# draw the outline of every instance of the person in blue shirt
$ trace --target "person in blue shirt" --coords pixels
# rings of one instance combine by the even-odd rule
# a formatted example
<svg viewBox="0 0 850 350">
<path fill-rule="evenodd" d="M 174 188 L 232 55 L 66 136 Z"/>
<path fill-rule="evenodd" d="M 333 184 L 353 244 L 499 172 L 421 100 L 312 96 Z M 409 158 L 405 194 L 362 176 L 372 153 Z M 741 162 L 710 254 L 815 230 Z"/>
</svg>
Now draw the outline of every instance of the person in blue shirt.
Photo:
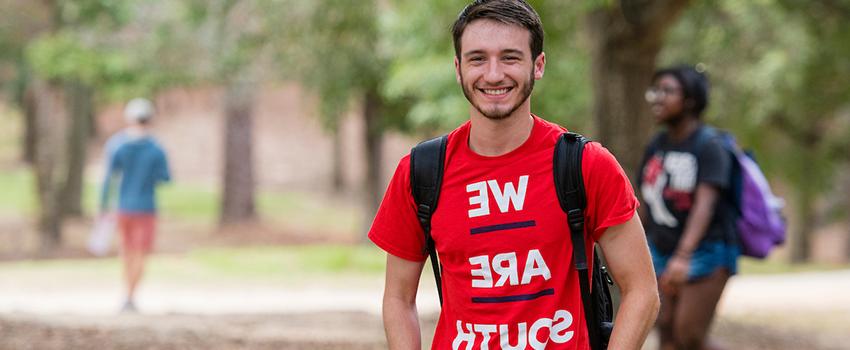
<svg viewBox="0 0 850 350">
<path fill-rule="evenodd" d="M 126 288 L 126 299 L 121 311 L 132 312 L 136 311 L 134 300 L 136 289 L 143 273 L 146 257 L 152 251 L 155 235 L 157 207 L 155 194 L 157 185 L 170 180 L 170 173 L 165 151 L 150 134 L 149 125 L 154 113 L 153 105 L 148 99 L 136 98 L 127 103 L 124 114 L 128 127 L 110 137 L 105 146 L 106 168 L 100 201 L 100 215 L 117 215 L 117 222 L 122 238 L 122 256 Z M 117 206 L 113 193 L 117 183 Z"/>
</svg>

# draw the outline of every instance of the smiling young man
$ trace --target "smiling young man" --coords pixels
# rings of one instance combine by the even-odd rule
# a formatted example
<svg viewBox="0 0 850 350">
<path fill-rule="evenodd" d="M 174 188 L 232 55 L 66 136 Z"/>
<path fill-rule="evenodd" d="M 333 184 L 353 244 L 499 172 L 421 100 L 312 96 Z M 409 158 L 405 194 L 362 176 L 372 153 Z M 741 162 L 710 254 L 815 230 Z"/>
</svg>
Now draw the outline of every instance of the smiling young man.
<svg viewBox="0 0 850 350">
<path fill-rule="evenodd" d="M 531 113 L 530 97 L 535 81 L 544 77 L 543 28 L 537 13 L 523 0 L 477 0 L 465 8 L 453 26 L 456 78 L 470 104 L 469 120 L 448 135 L 439 205 L 431 218 L 431 232 L 442 268 L 442 309 L 432 344 L 432 349 L 590 349 L 577 272 L 572 263 L 572 248 L 566 214 L 560 208 L 554 184 L 553 157 L 556 141 L 566 130 Z M 640 349 L 659 308 L 655 277 L 641 223 L 635 212 L 638 204 L 628 180 L 614 157 L 598 143 L 587 143 L 582 160 L 582 172 L 587 200 L 585 244 L 600 243 L 622 296 L 609 349 Z M 415 301 L 420 277 L 428 253 L 411 188 L 410 155 L 400 161 L 369 234 L 369 238 L 388 253 L 383 311 L 389 349 L 420 349 L 421 337 Z"/>
</svg>

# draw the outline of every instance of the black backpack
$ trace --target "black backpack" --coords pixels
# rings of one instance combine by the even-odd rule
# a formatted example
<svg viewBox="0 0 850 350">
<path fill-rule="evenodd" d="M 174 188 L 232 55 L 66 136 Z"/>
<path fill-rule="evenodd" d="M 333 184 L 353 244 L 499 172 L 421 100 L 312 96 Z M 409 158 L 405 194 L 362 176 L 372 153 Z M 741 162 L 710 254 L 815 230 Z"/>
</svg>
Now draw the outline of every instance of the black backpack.
<svg viewBox="0 0 850 350">
<path fill-rule="evenodd" d="M 596 254 L 592 254 L 594 259 L 592 273 L 588 268 L 584 237 L 584 210 L 586 206 L 586 199 L 581 171 L 583 146 L 589 141 L 581 135 L 573 133 L 565 133 L 559 138 L 554 151 L 554 172 L 555 186 L 561 208 L 567 215 L 574 249 L 573 253 L 574 265 L 579 274 L 581 291 L 591 349 L 596 350 L 606 349 L 613 327 L 613 310 L 609 287 L 613 282 Z M 410 174 L 412 194 L 417 207 L 417 215 L 425 235 L 425 249 L 430 257 L 441 305 L 442 303 L 441 266 L 438 259 L 433 238 L 430 233 L 430 226 L 431 217 L 437 207 L 444 170 L 447 136 L 444 135 L 421 143 L 412 149 L 410 156 L 411 170 Z M 592 280 L 593 288 L 589 285 L 589 273 L 593 274 Z"/>
</svg>

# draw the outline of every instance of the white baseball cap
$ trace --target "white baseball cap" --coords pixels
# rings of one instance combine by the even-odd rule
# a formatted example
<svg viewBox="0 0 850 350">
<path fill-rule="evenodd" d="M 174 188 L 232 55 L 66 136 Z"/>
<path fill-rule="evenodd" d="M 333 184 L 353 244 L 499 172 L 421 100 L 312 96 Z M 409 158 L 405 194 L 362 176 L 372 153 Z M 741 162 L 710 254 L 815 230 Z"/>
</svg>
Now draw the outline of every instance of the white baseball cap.
<svg viewBox="0 0 850 350">
<path fill-rule="evenodd" d="M 153 103 L 147 99 L 143 98 L 135 98 L 128 102 L 124 110 L 124 116 L 127 121 L 131 123 L 147 121 L 152 118 L 155 113 Z"/>
</svg>

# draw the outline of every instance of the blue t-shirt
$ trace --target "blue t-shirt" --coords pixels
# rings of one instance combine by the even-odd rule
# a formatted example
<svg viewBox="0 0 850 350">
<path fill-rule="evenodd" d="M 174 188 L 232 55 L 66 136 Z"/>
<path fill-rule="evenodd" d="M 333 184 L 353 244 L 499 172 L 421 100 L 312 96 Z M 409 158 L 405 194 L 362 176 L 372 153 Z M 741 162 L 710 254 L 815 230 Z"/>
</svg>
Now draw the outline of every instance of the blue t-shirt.
<svg viewBox="0 0 850 350">
<path fill-rule="evenodd" d="M 161 146 L 150 136 L 133 137 L 124 132 L 120 132 L 110 138 L 105 147 L 106 159 L 106 172 L 102 188 L 101 199 L 101 210 L 105 211 L 110 208 L 110 192 L 115 180 L 120 179 L 120 184 L 118 196 L 118 211 L 128 213 L 156 213 L 155 188 L 161 182 L 170 181 L 170 173 L 165 153 Z"/>
</svg>

